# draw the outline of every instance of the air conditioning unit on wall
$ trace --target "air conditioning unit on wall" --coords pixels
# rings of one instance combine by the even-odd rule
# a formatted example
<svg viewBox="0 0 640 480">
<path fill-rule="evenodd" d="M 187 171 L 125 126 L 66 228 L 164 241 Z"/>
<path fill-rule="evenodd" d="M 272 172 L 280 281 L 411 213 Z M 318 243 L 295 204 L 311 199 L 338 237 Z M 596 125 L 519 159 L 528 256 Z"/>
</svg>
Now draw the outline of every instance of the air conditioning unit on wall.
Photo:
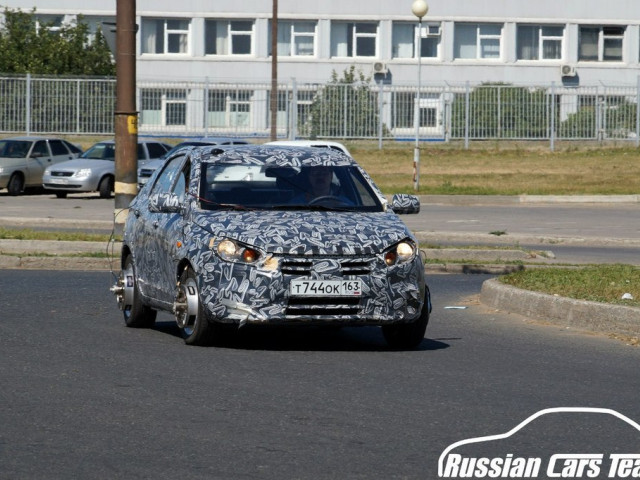
<svg viewBox="0 0 640 480">
<path fill-rule="evenodd" d="M 567 64 L 561 66 L 561 75 L 564 77 L 575 77 L 577 74 L 575 66 Z"/>
<path fill-rule="evenodd" d="M 388 70 L 387 66 L 385 63 L 381 62 L 375 62 L 373 65 L 373 73 L 376 74 L 387 74 Z"/>
</svg>

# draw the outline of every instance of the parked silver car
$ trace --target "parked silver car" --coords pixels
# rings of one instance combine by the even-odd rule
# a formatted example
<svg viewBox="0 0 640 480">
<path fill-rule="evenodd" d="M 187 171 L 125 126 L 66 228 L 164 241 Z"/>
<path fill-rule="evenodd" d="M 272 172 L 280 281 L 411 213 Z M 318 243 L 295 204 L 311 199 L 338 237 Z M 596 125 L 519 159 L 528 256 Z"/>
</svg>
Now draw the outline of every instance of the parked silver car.
<svg viewBox="0 0 640 480">
<path fill-rule="evenodd" d="M 61 163 L 45 170 L 42 180 L 45 189 L 55 191 L 57 198 L 65 198 L 68 193 L 99 191 L 101 198 L 109 198 L 113 192 L 115 175 L 115 143 L 112 139 L 95 144 L 77 159 Z M 162 157 L 171 149 L 171 145 L 153 140 L 139 140 L 137 150 L 138 166 L 144 165 L 148 161 Z"/>
<path fill-rule="evenodd" d="M 48 166 L 64 162 L 77 157 L 83 152 L 80 148 L 67 141 L 51 137 L 38 137 L 25 136 L 0 139 L 0 189 L 7 188 L 10 195 L 18 195 L 28 187 L 42 187 L 43 173 Z"/>
<path fill-rule="evenodd" d="M 145 163 L 144 166 L 138 168 L 138 184 L 140 188 L 145 184 L 156 170 L 163 165 L 165 159 L 181 148 L 188 147 L 210 146 L 221 145 L 245 145 L 250 143 L 244 140 L 232 137 L 203 137 L 184 141 L 178 144 L 174 147 L 162 158 Z"/>
</svg>

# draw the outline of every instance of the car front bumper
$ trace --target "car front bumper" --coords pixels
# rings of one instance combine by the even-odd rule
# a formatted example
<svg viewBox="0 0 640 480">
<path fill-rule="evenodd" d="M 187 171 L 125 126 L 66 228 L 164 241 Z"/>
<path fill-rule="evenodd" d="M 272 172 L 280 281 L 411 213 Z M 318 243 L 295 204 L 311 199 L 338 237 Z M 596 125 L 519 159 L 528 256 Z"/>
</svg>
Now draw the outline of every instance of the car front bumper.
<svg viewBox="0 0 640 480">
<path fill-rule="evenodd" d="M 239 264 L 217 263 L 208 266 L 201 274 L 201 298 L 210 320 L 225 323 L 298 324 L 383 325 L 393 323 L 412 322 L 418 318 L 425 302 L 430 306 L 424 275 L 424 267 L 419 256 L 405 264 L 387 267 L 382 258 L 377 256 L 364 258 L 329 258 L 325 257 L 285 258 L 272 257 L 260 267 Z M 297 296 L 291 293 L 291 283 L 292 279 L 336 280 L 360 280 L 361 296 L 333 296 L 329 295 Z"/>
</svg>

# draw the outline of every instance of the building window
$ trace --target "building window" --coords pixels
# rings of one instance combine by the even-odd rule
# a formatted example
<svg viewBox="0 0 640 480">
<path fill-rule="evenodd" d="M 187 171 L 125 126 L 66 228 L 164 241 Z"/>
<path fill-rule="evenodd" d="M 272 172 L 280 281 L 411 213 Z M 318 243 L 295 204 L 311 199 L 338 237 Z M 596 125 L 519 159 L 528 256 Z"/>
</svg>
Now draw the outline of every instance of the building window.
<svg viewBox="0 0 640 480">
<path fill-rule="evenodd" d="M 377 49 L 378 23 L 358 23 L 332 22 L 331 29 L 331 57 L 375 57 L 377 54 Z"/>
<path fill-rule="evenodd" d="M 253 52 L 253 21 L 235 20 L 230 21 L 222 20 L 207 20 L 205 24 L 205 53 L 209 55 L 251 55 Z"/>
<path fill-rule="evenodd" d="M 499 59 L 501 55 L 502 26 L 495 24 L 470 24 L 460 23 L 455 25 L 454 36 L 454 58 L 459 59 Z"/>
<path fill-rule="evenodd" d="M 186 125 L 186 108 L 187 92 L 183 89 L 145 89 L 141 91 L 141 125 L 148 125 L 173 126 L 182 126 Z"/>
<path fill-rule="evenodd" d="M 278 56 L 315 56 L 316 32 L 317 22 L 299 21 L 301 22 L 280 21 L 278 24 L 277 52 Z M 271 55 L 271 44 L 269 41 L 269 55 Z"/>
<path fill-rule="evenodd" d="M 621 26 L 580 26 L 579 53 L 579 60 L 584 61 L 597 61 L 601 62 L 616 61 L 622 61 L 623 43 L 625 28 Z"/>
<path fill-rule="evenodd" d="M 222 90 L 212 90 L 208 92 L 208 107 L 207 126 L 214 127 L 251 128 L 251 105 L 253 92 L 249 90 L 234 90 L 230 91 Z"/>
<path fill-rule="evenodd" d="M 52 32 L 58 32 L 62 29 L 64 22 L 64 15 L 56 15 L 39 14 L 35 15 L 36 25 L 36 32 L 43 28 Z"/>
<path fill-rule="evenodd" d="M 422 29 L 419 33 L 418 25 L 414 23 L 393 23 L 392 54 L 393 58 L 417 58 L 418 54 L 417 47 L 417 40 L 419 37 L 421 42 L 420 49 L 422 58 L 438 58 L 438 51 L 440 43 L 440 24 L 431 24 L 423 25 Z"/>
<path fill-rule="evenodd" d="M 560 26 L 519 25 L 517 26 L 517 60 L 544 60 L 553 59 L 558 60 L 562 58 L 562 49 L 564 33 L 564 28 Z"/>
<path fill-rule="evenodd" d="M 189 54 L 190 21 L 181 19 L 156 19 L 142 18 L 142 53 L 159 54 Z"/>
</svg>

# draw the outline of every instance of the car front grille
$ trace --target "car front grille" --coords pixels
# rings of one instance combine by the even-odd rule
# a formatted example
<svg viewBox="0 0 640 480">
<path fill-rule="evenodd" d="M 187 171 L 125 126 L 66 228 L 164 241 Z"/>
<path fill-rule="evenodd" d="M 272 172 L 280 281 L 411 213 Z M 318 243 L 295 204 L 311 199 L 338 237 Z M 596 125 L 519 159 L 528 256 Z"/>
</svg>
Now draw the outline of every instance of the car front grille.
<svg viewBox="0 0 640 480">
<path fill-rule="evenodd" d="M 74 172 L 60 171 L 51 171 L 51 176 L 54 177 L 70 177 L 72 176 Z"/>
<path fill-rule="evenodd" d="M 281 270 L 284 275 L 309 276 L 314 265 L 314 261 L 305 259 L 284 259 L 281 265 Z M 340 265 L 340 274 L 344 276 L 355 275 L 367 275 L 371 272 L 369 259 L 339 259 L 338 261 Z"/>
<path fill-rule="evenodd" d="M 281 263 L 282 274 L 289 278 L 314 277 L 313 272 L 318 273 L 327 278 L 351 278 L 369 275 L 372 270 L 371 266 L 372 258 L 364 258 L 360 257 L 352 258 L 324 256 L 309 258 L 284 258 Z M 333 319 L 348 318 L 356 316 L 361 312 L 362 296 L 355 297 L 345 296 L 293 296 L 288 298 L 285 312 L 285 316 L 291 319 L 295 318 L 300 319 L 308 318 L 319 319 Z"/>
</svg>

